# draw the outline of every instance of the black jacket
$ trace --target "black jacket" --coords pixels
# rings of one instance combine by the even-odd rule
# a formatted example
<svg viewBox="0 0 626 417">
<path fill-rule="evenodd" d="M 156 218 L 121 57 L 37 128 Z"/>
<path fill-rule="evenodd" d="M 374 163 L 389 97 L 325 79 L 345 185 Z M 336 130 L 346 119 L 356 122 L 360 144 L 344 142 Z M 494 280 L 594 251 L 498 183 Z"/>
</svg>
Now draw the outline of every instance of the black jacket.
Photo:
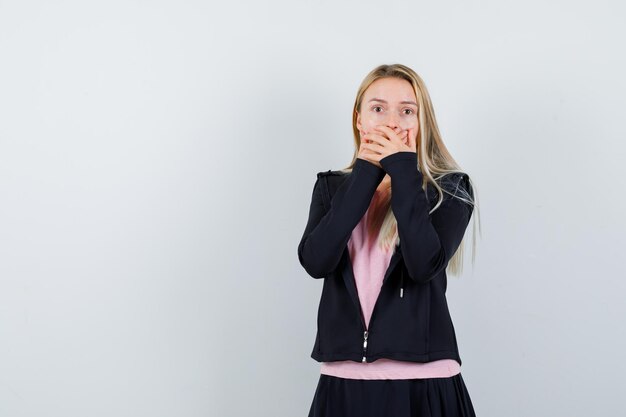
<svg viewBox="0 0 626 417">
<path fill-rule="evenodd" d="M 389 155 L 380 161 L 382 169 L 363 159 L 357 159 L 351 172 L 331 171 L 319 172 L 314 186 L 307 225 L 298 247 L 299 262 L 312 278 L 325 278 L 318 311 L 317 332 L 311 357 L 319 362 L 350 360 L 361 362 L 372 362 L 380 358 L 420 362 L 426 362 L 447 358 L 454 359 L 461 363 L 454 327 L 450 315 L 445 294 L 447 286 L 446 266 L 460 244 L 473 211 L 472 205 L 444 193 L 444 200 L 431 216 L 428 211 L 436 204 L 439 194 L 433 186 L 428 186 L 428 196 L 422 187 L 423 175 L 417 167 L 417 155 L 413 152 L 403 151 Z M 392 256 L 370 319 L 369 328 L 366 328 L 358 296 L 347 244 L 353 230 L 367 210 L 376 189 L 387 172 L 391 176 L 391 207 L 397 221 L 400 240 Z M 462 187 L 473 197 L 472 191 L 467 174 L 453 173 L 443 177 L 440 186 L 453 194 L 461 195 L 458 187 Z"/>
</svg>

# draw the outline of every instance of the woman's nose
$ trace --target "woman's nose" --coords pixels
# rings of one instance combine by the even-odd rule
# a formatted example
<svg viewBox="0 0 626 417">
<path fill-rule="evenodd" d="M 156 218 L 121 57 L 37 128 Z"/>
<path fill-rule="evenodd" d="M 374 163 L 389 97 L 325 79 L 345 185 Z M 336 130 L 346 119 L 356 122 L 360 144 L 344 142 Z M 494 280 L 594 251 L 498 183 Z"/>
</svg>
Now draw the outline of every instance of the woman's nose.
<svg viewBox="0 0 626 417">
<path fill-rule="evenodd" d="M 398 133 L 402 130 L 401 129 L 398 122 L 396 120 L 392 119 L 391 119 L 386 122 L 388 127 Z"/>
<path fill-rule="evenodd" d="M 387 117 L 387 126 L 392 129 L 395 130 L 396 130 L 399 128 L 399 124 L 396 116 L 392 114 Z"/>
</svg>

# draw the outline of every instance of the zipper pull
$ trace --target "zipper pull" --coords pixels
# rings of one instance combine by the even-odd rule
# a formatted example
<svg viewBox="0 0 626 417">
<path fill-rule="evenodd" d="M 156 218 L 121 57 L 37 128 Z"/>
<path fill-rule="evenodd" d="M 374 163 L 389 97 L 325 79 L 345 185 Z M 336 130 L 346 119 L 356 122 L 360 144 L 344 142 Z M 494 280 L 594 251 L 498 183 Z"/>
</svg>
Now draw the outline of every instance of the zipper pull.
<svg viewBox="0 0 626 417">
<path fill-rule="evenodd" d="M 368 330 L 364 331 L 364 335 L 363 350 L 363 356 L 362 361 L 363 363 L 366 362 L 366 352 L 367 346 Z"/>
<path fill-rule="evenodd" d="M 403 270 L 404 270 L 401 266 L 401 283 L 400 298 L 403 298 L 403 283 L 404 279 Z"/>
</svg>

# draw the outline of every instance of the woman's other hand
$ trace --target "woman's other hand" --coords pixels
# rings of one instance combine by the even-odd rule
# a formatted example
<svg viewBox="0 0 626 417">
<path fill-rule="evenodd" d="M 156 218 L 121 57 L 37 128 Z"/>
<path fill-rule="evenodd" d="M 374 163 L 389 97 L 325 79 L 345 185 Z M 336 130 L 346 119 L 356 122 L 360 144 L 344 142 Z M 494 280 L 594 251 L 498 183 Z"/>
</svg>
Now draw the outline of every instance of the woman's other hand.
<svg viewBox="0 0 626 417">
<path fill-rule="evenodd" d="M 379 166 L 380 160 L 388 156 L 397 152 L 406 152 L 408 151 L 416 153 L 416 135 L 412 128 L 399 133 L 386 126 L 380 125 L 375 127 L 375 131 L 366 134 L 361 137 L 361 145 L 359 151 L 359 156 Z"/>
</svg>

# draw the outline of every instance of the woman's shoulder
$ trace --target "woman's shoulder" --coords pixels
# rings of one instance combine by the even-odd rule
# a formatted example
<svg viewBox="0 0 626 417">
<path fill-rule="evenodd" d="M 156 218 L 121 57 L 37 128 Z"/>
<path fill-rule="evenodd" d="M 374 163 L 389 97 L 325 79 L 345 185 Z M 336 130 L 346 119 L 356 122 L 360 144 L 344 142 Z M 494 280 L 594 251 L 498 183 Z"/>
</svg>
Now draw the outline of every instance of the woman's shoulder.
<svg viewBox="0 0 626 417">
<path fill-rule="evenodd" d="M 436 181 L 442 186 L 456 186 L 460 184 L 464 185 L 469 182 L 469 176 L 466 172 L 462 171 L 452 171 L 447 173 L 437 176 Z"/>
<path fill-rule="evenodd" d="M 452 170 L 436 175 L 434 175 L 434 178 L 439 179 L 458 179 L 464 176 L 468 175 L 465 171 L 458 169 L 460 170 Z"/>
<path fill-rule="evenodd" d="M 458 196 L 464 198 L 473 198 L 474 193 L 469 174 L 463 171 L 453 171 L 438 177 L 437 181 L 439 185 L 445 192 L 444 198 L 449 198 L 453 196 Z"/>
<path fill-rule="evenodd" d="M 317 177 L 319 178 L 325 176 L 343 176 L 347 175 L 352 171 L 348 170 L 343 169 L 345 170 L 333 170 L 321 171 L 317 173 Z"/>
</svg>

